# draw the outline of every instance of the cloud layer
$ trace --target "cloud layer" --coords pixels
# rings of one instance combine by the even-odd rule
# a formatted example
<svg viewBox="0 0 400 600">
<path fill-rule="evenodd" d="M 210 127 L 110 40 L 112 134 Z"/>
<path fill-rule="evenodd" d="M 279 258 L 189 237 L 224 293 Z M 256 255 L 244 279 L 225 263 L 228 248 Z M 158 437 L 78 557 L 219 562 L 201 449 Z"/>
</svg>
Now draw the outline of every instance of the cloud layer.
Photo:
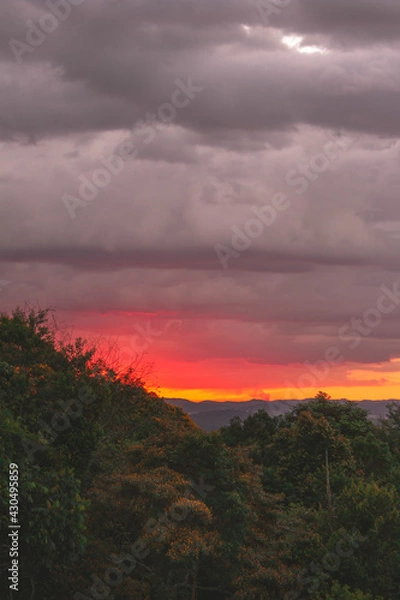
<svg viewBox="0 0 400 600">
<path fill-rule="evenodd" d="M 11 283 L 0 287 L 0 301 L 5 309 L 26 301 L 56 308 L 80 331 L 122 336 L 127 354 L 143 347 L 162 364 L 186 365 L 195 389 L 202 372 L 205 390 L 217 386 L 216 364 L 232 374 L 241 364 L 246 388 L 266 389 L 284 387 L 285 373 L 304 373 L 304 363 L 322 360 L 328 347 L 338 344 L 338 330 L 375 308 L 383 285 L 392 290 L 399 278 L 400 223 L 399 188 L 400 4 L 396 1 L 303 0 L 275 3 L 235 0 L 58 1 L 17 0 L 0 7 L 0 279 Z M 389 367 L 399 355 L 400 310 L 395 307 L 352 349 L 342 346 L 343 362 L 329 374 L 329 385 L 353 385 L 355 369 Z M 150 345 L 137 332 L 150 321 L 154 330 Z M 191 388 L 183 377 L 163 386 Z M 382 386 L 386 376 L 370 378 L 370 385 Z M 229 388 L 227 375 L 221 378 L 225 390 Z M 167 326 L 179 320 L 179 329 Z"/>
</svg>

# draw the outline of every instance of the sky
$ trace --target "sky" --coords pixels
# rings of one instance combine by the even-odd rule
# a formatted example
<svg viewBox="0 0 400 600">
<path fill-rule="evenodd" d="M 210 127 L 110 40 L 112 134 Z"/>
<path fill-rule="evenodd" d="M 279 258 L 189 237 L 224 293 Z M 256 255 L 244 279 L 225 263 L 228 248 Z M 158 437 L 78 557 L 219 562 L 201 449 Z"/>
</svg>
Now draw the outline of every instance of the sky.
<svg viewBox="0 0 400 600">
<path fill-rule="evenodd" d="M 0 4 L 0 309 L 9 311 L 18 306 L 55 307 L 59 321 L 75 334 L 104 345 L 118 344 L 121 365 L 135 361 L 148 366 L 148 386 L 165 397 L 223 400 L 306 398 L 323 389 L 335 398 L 400 398 L 400 207 L 399 203 L 400 7 L 398 0 L 81 0 L 9 0 Z"/>
</svg>

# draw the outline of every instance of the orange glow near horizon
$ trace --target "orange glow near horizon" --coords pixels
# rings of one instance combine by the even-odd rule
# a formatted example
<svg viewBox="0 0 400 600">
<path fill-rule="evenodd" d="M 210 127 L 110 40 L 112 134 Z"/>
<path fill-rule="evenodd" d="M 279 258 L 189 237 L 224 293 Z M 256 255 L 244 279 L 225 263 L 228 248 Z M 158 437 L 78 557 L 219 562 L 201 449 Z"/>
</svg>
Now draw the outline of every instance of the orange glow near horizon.
<svg viewBox="0 0 400 600">
<path fill-rule="evenodd" d="M 301 399 L 314 397 L 320 389 L 335 399 L 346 398 L 350 400 L 372 400 L 400 398 L 400 357 L 382 363 L 364 364 L 347 361 L 335 366 L 315 367 L 311 360 L 307 367 L 304 363 L 288 364 L 264 364 L 236 357 L 229 357 L 229 343 L 222 348 L 226 355 L 213 356 L 213 347 L 211 343 L 209 347 L 198 344 L 198 331 L 186 333 L 165 324 L 152 325 L 153 336 L 149 338 L 151 343 L 145 343 L 147 338 L 140 333 L 149 329 L 133 327 L 133 333 L 127 334 L 126 322 L 113 327 L 102 317 L 100 330 L 98 319 L 92 319 L 97 331 L 106 342 L 100 353 L 107 357 L 107 351 L 115 345 L 116 353 L 110 357 L 123 367 L 135 362 L 135 357 L 142 356 L 137 364 L 138 376 L 142 378 L 147 389 L 167 398 L 182 398 L 197 402 L 205 400 L 222 401 L 244 401 L 252 399 L 270 400 Z M 76 333 L 90 339 L 93 335 L 93 329 L 86 331 L 78 327 Z"/>
<path fill-rule="evenodd" d="M 243 401 L 252 399 L 277 400 L 313 398 L 319 390 L 323 390 L 335 399 L 364 400 L 396 399 L 400 397 L 400 375 L 397 359 L 381 365 L 372 365 L 359 368 L 353 364 L 343 365 L 334 369 L 325 377 L 311 379 L 306 377 L 307 373 L 302 365 L 273 366 L 248 364 L 240 360 L 235 366 L 231 361 L 203 362 L 172 365 L 161 361 L 156 365 L 157 382 L 159 386 L 156 393 L 167 398 L 182 398 L 198 402 L 203 400 L 224 401 Z M 315 385 L 302 386 L 298 385 L 303 381 L 309 381 Z M 200 385 L 203 380 L 205 385 Z"/>
<path fill-rule="evenodd" d="M 226 391 L 207 389 L 181 389 L 161 388 L 157 389 L 157 394 L 161 397 L 186 399 L 195 402 L 199 402 L 207 400 L 219 402 L 229 401 L 236 402 L 241 402 L 253 399 L 270 401 L 277 400 L 299 400 L 307 398 L 313 398 L 320 389 L 328 394 L 334 399 L 346 399 L 351 401 L 370 400 L 381 400 L 400 399 L 400 389 L 398 385 L 392 387 L 376 388 L 366 386 L 353 388 L 339 387 L 326 387 L 322 385 L 320 388 L 310 388 L 305 390 L 305 395 L 295 395 L 294 393 L 289 396 L 286 388 L 282 388 L 278 390 L 271 390 L 269 399 L 263 398 L 253 394 L 251 389 L 238 392 Z"/>
</svg>

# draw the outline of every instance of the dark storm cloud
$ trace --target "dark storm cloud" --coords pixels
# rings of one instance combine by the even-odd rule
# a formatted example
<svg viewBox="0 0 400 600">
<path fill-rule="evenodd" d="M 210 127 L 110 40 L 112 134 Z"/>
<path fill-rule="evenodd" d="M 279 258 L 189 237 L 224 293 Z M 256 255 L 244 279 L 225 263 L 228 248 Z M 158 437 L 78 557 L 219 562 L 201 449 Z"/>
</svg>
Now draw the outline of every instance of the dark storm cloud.
<svg viewBox="0 0 400 600">
<path fill-rule="evenodd" d="M 400 6 L 397 0 L 385 0 L 378 2 L 371 0 L 323 0 L 294 0 L 292 4 L 277 17 L 273 25 L 280 19 L 280 26 L 292 32 L 311 34 L 326 34 L 333 44 L 343 44 L 349 47 L 361 46 L 373 42 L 390 42 L 398 40 L 400 33 Z"/>
<path fill-rule="evenodd" d="M 270 16 L 267 28 L 254 0 L 133 0 L 84 2 L 72 7 L 65 18 L 33 48 L 15 57 L 9 41 L 27 42 L 27 33 L 41 22 L 50 4 L 41 1 L 13 0 L 0 6 L 0 224 L 0 281 L 9 281 L 0 298 L 3 306 L 28 300 L 68 311 L 159 312 L 188 319 L 187 344 L 175 350 L 178 357 L 244 358 L 253 363 L 279 364 L 318 359 L 337 336 L 338 328 L 375 304 L 381 285 L 393 286 L 399 269 L 400 231 L 399 186 L 400 2 L 392 0 L 294 0 Z M 245 232 L 255 207 L 264 208 L 278 191 L 288 195 L 292 204 L 231 260 L 225 272 L 215 252 L 216 244 L 232 247 L 232 230 Z M 90 202 L 82 202 L 72 220 L 62 200 L 66 194 L 79 198 L 82 180 L 91 182 L 104 164 L 100 159 L 115 157 L 122 140 L 136 144 L 136 156 L 119 170 Z M 348 359 L 370 363 L 395 357 L 400 328 L 399 315 L 393 311 Z M 177 92 L 177 80 L 201 89 L 175 113 L 170 124 L 163 123 L 158 112 Z M 354 139 L 328 160 L 324 154 L 326 147 L 346 135 Z"/>
<path fill-rule="evenodd" d="M 389 43 L 391 28 L 398 28 L 400 9 L 394 2 L 344 2 L 324 1 L 323 6 L 313 1 L 294 2 L 282 10 L 273 24 L 283 30 L 255 27 L 250 34 L 242 25 L 248 22 L 257 27 L 259 16 L 254 2 L 198 2 L 177 0 L 164 2 L 87 2 L 71 7 L 71 14 L 39 45 L 21 56 L 22 64 L 18 66 L 9 45 L 11 39 L 24 41 L 28 29 L 27 20 L 37 24 L 47 6 L 41 2 L 16 2 L 0 9 L 4 13 L 0 33 L 4 64 L 0 133 L 4 139 L 26 135 L 30 141 L 42 136 L 91 130 L 130 129 L 148 112 L 155 112 L 160 104 L 169 100 L 176 79 L 190 77 L 205 88 L 201 96 L 176 116 L 176 123 L 207 136 L 212 144 L 214 131 L 265 132 L 292 129 L 301 123 L 324 127 L 339 127 L 384 135 L 400 131 L 395 109 L 400 99 L 399 55 L 394 49 L 362 47 L 350 54 L 337 51 L 329 38 L 325 42 L 332 52 L 324 55 L 302 55 L 284 48 L 280 40 L 288 19 L 295 33 L 334 34 L 336 28 L 349 33 L 358 22 L 360 40 L 378 27 L 381 36 L 387 23 Z"/>
</svg>

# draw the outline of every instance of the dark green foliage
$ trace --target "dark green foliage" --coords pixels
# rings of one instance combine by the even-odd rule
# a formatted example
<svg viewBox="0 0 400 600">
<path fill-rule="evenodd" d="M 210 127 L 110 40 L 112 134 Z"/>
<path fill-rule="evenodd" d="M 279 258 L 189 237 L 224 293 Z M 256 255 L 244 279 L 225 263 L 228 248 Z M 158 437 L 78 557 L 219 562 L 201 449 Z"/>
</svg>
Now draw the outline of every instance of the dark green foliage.
<svg viewBox="0 0 400 600">
<path fill-rule="evenodd" d="M 327 396 L 321 393 L 312 401 L 302 404 L 277 421 L 277 425 L 266 432 L 259 424 L 270 420 L 260 413 L 242 423 L 236 418 L 221 434 L 226 443 L 248 448 L 253 458 L 263 469 L 263 486 L 266 491 L 283 494 L 288 505 L 287 514 L 294 510 L 302 517 L 310 536 L 317 535 L 311 554 L 301 554 L 297 548 L 295 556 L 303 565 L 298 584 L 299 592 L 294 592 L 289 598 L 308 598 L 312 600 L 349 599 L 398 600 L 400 596 L 400 521 L 399 470 L 400 410 L 392 407 L 386 420 L 377 426 L 368 420 L 366 412 L 354 406 L 351 402 L 341 403 L 330 402 Z M 327 458 L 329 473 L 329 493 L 327 485 Z"/>
<path fill-rule="evenodd" d="M 388 419 L 377 425 L 351 403 L 335 404 L 322 392 L 283 417 L 272 418 L 262 411 L 243 421 L 235 419 L 219 432 L 207 433 L 199 429 L 181 410 L 170 406 L 146 390 L 134 370 L 118 374 L 80 340 L 62 345 L 49 311 L 16 312 L 0 316 L 0 447 L 1 525 L 3 534 L 8 527 L 8 464 L 19 464 L 20 582 L 18 597 L 22 600 L 63 600 L 78 599 L 140 600 L 295 600 L 400 600 L 400 409 L 391 408 Z M 10 563 L 7 542 L 2 540 L 0 553 L 2 597 L 11 598 L 6 571 Z"/>
</svg>

